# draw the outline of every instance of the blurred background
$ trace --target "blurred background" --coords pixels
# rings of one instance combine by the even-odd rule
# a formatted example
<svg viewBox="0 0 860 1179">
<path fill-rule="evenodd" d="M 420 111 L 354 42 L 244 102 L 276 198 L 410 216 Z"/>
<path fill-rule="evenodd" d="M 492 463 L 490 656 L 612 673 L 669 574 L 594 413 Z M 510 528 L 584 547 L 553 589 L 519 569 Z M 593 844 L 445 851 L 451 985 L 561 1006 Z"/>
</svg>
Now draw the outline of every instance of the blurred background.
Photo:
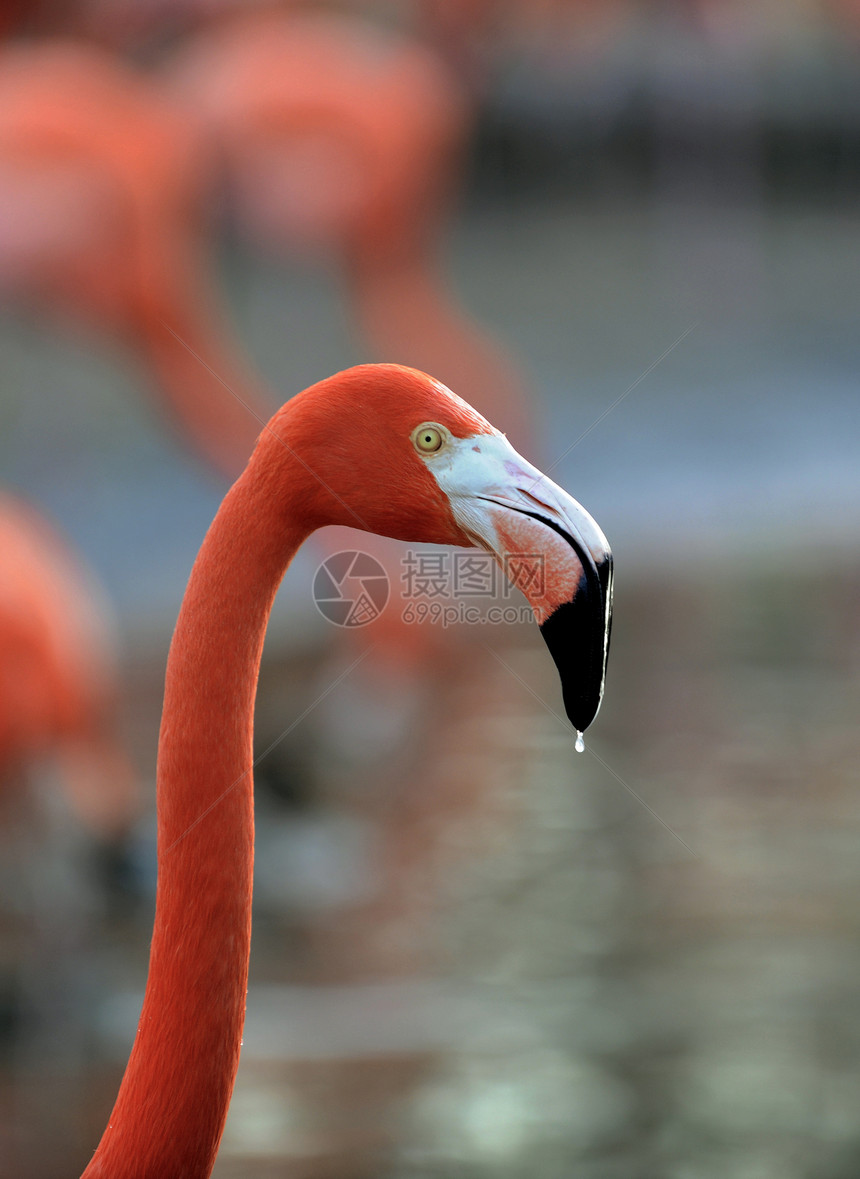
<svg viewBox="0 0 860 1179">
<path fill-rule="evenodd" d="M 860 1171 L 857 708 L 860 683 L 860 406 L 860 8 L 849 0 L 429 0 L 265 5 L 227 0 L 20 0 L 0 8 L 0 1177 L 42 1179 L 79 1174 L 99 1140 L 128 1056 L 145 981 L 155 890 L 154 781 L 163 667 L 184 584 L 204 532 L 268 413 L 303 387 L 351 363 L 392 359 L 430 370 L 482 410 L 596 517 L 616 553 L 616 613 L 606 697 L 583 754 L 575 754 L 549 657 L 534 626 L 403 626 L 396 551 L 355 535 L 309 544 L 288 572 L 269 630 L 257 703 L 257 882 L 247 1026 L 239 1077 L 215 1175 L 352 1179 L 563 1179 L 853 1179 Z M 387 561 L 394 591 L 386 616 L 359 631 L 331 626 L 314 607 L 311 581 L 322 556 L 353 544 Z"/>
</svg>

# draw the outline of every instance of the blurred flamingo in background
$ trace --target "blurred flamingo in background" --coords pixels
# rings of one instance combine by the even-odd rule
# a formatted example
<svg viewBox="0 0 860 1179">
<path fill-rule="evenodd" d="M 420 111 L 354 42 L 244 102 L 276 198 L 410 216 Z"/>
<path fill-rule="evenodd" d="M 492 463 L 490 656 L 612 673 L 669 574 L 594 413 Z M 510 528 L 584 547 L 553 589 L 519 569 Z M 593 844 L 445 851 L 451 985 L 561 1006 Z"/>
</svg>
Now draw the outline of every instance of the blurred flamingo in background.
<svg viewBox="0 0 860 1179">
<path fill-rule="evenodd" d="M 206 461 L 232 480 L 245 463 L 269 409 L 230 341 L 230 330 L 207 273 L 201 212 L 209 161 L 191 120 L 139 74 L 98 49 L 70 41 L 8 46 L 0 52 L 0 199 L 5 213 L 0 226 L 0 292 L 123 338 L 139 352 L 152 375 L 153 383 L 186 437 Z"/>
<path fill-rule="evenodd" d="M 114 634 L 108 604 L 93 576 L 50 522 L 32 505 L 4 491 L 0 496 L 0 895 L 2 1028 L 4 1113 L 27 1102 L 21 1076 L 49 1065 L 82 1067 L 91 1054 L 93 988 L 91 938 L 96 913 L 115 912 L 116 893 L 107 898 L 103 886 L 130 882 L 134 829 L 142 814 L 141 780 L 120 727 L 121 700 Z M 17 1167 L 17 1133 L 3 1139 L 7 1165 L 20 1174 L 31 1173 L 26 1164 Z"/>
<path fill-rule="evenodd" d="M 183 99 L 202 116 L 223 152 L 234 207 L 244 228 L 261 248 L 309 251 L 334 259 L 342 268 L 350 305 L 368 353 L 432 370 L 497 419 L 501 427 L 522 443 L 532 423 L 522 384 L 508 355 L 463 311 L 442 271 L 441 252 L 448 208 L 459 180 L 471 109 L 462 87 L 434 54 L 419 42 L 353 17 L 302 13 L 259 13 L 223 22 L 192 39 L 175 56 L 172 73 Z"/>
<path fill-rule="evenodd" d="M 75 813 L 99 836 L 108 839 L 123 835 L 138 812 L 138 796 L 134 774 L 116 732 L 117 686 L 112 637 L 104 621 L 104 605 L 92 579 L 50 525 L 33 508 L 5 494 L 0 497 L 0 789 L 7 788 L 49 760 L 59 767 L 59 780 Z"/>
<path fill-rule="evenodd" d="M 6 1065 L 13 1058 L 21 1075 L 47 1061 L 80 1067 L 87 1056 L 91 1033 L 92 975 L 87 979 L 87 952 L 95 914 L 104 911 L 106 880 L 116 886 L 132 866 L 128 841 L 141 814 L 139 779 L 119 727 L 119 695 L 114 636 L 106 620 L 105 602 L 88 572 L 51 525 L 33 507 L 5 493 L 0 495 L 0 925 L 3 931 L 0 982 L 3 1012 L 2 1041 Z M 15 1070 L 3 1074 L 4 1100 L 16 1106 L 23 1096 Z M 6 1162 L 18 1173 L 31 1173 L 15 1163 L 17 1134 L 6 1141 Z"/>
</svg>

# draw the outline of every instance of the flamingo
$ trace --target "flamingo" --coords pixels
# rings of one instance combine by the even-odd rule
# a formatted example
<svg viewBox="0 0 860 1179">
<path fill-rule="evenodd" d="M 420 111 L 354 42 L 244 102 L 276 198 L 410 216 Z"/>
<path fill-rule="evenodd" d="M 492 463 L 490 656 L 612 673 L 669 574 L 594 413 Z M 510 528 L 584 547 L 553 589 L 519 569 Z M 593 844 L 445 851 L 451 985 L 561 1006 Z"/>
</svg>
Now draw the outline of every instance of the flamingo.
<svg viewBox="0 0 860 1179">
<path fill-rule="evenodd" d="M 0 52 L 0 202 L 5 213 L 0 224 L 0 293 L 44 307 L 129 343 L 143 359 L 157 389 L 184 433 L 207 463 L 231 482 L 243 468 L 272 406 L 239 356 L 207 270 L 200 207 L 210 159 L 193 119 L 143 76 L 102 50 L 69 39 L 6 46 Z"/>
<path fill-rule="evenodd" d="M 105 838 L 123 834 L 136 812 L 137 799 L 134 774 L 114 730 L 113 706 L 117 691 L 110 636 L 95 602 L 93 582 L 60 537 L 32 507 L 4 493 L 0 498 L 0 786 L 8 786 L 30 770 L 40 758 L 56 758 L 61 770 L 60 780 L 73 810 L 92 831 Z"/>
<path fill-rule="evenodd" d="M 468 96 L 439 58 L 419 41 L 344 14 L 257 12 L 225 20 L 189 41 L 171 62 L 168 75 L 178 95 L 210 131 L 225 159 L 232 199 L 243 229 L 264 248 L 332 257 L 344 275 L 346 296 L 366 354 L 402 361 L 439 374 L 525 445 L 531 420 L 522 381 L 510 356 L 463 310 L 442 270 L 439 245 L 451 199 L 458 181 L 471 118 Z"/>
<path fill-rule="evenodd" d="M 112 1113 L 84 1179 L 150 1176 L 203 1179 L 214 1164 L 238 1065 L 244 1015 L 250 943 L 253 843 L 252 727 L 255 689 L 266 623 L 278 585 L 300 545 L 319 527 L 338 522 L 404 540 L 484 548 L 492 553 L 510 576 L 522 561 L 545 575 L 531 576 L 523 587 L 561 675 L 565 708 L 574 728 L 582 732 L 595 717 L 603 692 L 612 598 L 612 558 L 606 539 L 585 509 L 523 458 L 489 422 L 437 380 L 400 365 L 362 365 L 321 381 L 284 404 L 264 430 L 246 469 L 226 495 L 194 563 L 168 657 L 157 776 L 159 878 L 149 974 L 137 1035 Z"/>
<path fill-rule="evenodd" d="M 14 953 L 6 935 L 0 977 L 12 1029 L 25 1032 L 20 1045 L 27 1054 L 13 1071 L 13 1089 L 20 1067 L 32 1067 L 48 1038 L 57 1038 L 73 1053 L 82 1029 L 73 1001 L 82 951 L 87 944 L 97 898 L 89 873 L 81 874 L 82 858 L 97 850 L 104 865 L 123 863 L 125 842 L 140 812 L 139 780 L 117 728 L 117 674 L 111 633 L 96 584 L 63 539 L 33 506 L 4 492 L 0 496 L 0 866 L 0 917 L 5 935 L 17 926 L 26 937 Z"/>
</svg>

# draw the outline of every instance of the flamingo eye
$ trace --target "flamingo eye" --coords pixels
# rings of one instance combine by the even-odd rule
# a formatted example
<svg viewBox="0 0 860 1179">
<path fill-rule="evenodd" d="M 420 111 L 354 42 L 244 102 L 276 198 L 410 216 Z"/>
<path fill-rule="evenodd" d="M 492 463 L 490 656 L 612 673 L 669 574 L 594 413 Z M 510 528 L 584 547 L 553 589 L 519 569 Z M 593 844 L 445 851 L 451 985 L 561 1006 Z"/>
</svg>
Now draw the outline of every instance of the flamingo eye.
<svg viewBox="0 0 860 1179">
<path fill-rule="evenodd" d="M 447 437 L 448 432 L 442 427 L 432 423 L 424 423 L 413 432 L 412 438 L 415 446 L 419 453 L 426 454 L 434 453 L 440 450 Z"/>
</svg>

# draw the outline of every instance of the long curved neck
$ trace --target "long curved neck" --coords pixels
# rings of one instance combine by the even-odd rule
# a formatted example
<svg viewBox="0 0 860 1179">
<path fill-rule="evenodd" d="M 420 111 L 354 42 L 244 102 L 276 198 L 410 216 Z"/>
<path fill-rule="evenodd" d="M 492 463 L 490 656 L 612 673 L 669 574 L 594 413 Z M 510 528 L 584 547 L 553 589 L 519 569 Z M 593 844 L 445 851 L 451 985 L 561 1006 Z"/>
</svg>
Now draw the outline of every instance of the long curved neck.
<svg viewBox="0 0 860 1179">
<path fill-rule="evenodd" d="M 85 1175 L 86 1179 L 202 1179 L 211 1173 L 237 1070 L 244 1014 L 250 941 L 253 851 L 252 725 L 255 691 L 265 629 L 272 602 L 285 569 L 308 530 L 284 517 L 284 478 L 274 481 L 258 453 L 227 495 L 205 539 L 192 572 L 169 654 L 158 760 L 158 894 L 148 982 L 136 1040 L 108 1126 Z"/>
</svg>

